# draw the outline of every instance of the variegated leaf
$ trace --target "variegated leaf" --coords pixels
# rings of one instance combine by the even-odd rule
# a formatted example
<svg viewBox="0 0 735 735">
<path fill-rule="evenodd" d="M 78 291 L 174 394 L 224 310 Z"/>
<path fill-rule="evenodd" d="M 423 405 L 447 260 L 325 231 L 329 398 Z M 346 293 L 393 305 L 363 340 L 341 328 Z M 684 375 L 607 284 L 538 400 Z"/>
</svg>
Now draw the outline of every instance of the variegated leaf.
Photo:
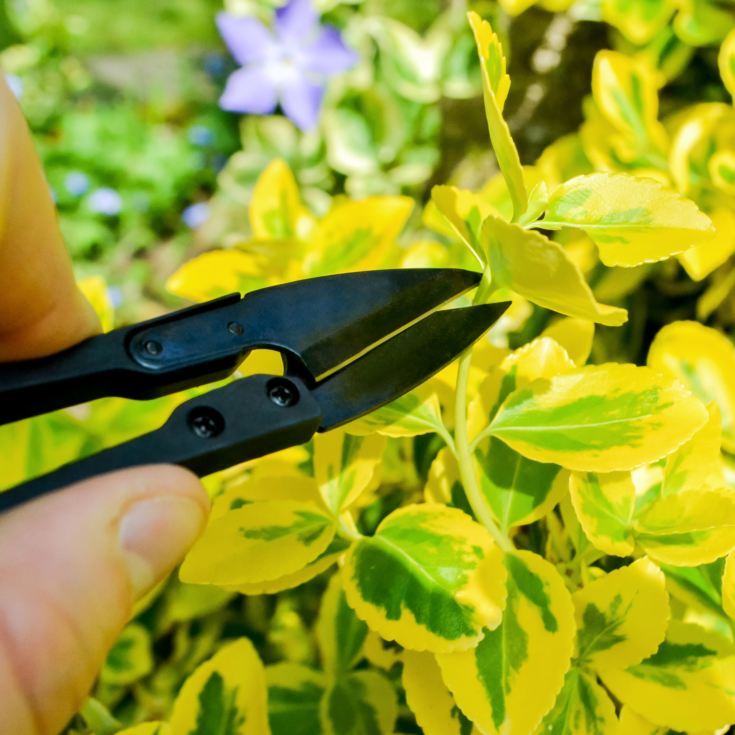
<svg viewBox="0 0 735 735">
<path fill-rule="evenodd" d="M 674 0 L 602 0 L 602 18 L 609 24 L 619 29 L 630 41 L 639 46 L 647 43 L 660 31 L 665 27 L 677 7 Z"/>
<path fill-rule="evenodd" d="M 589 320 L 611 326 L 617 326 L 627 321 L 627 313 L 624 309 L 598 303 L 579 269 L 562 246 L 536 231 L 524 229 L 518 225 L 490 216 L 484 221 L 481 236 L 496 288 L 510 290 L 538 305 L 565 315 Z"/>
<path fill-rule="evenodd" d="M 541 462 L 552 462 L 573 470 L 605 472 L 627 469 L 665 457 L 690 438 L 707 421 L 706 408 L 680 384 L 649 368 L 623 364 L 607 364 L 585 367 L 545 380 L 539 380 L 509 395 L 490 424 L 490 433 L 526 457 Z"/>
<path fill-rule="evenodd" d="M 715 230 L 713 236 L 681 253 L 677 257 L 689 276 L 694 280 L 699 281 L 703 279 L 724 263 L 735 251 L 735 213 L 725 207 L 718 207 L 709 213 Z"/>
<path fill-rule="evenodd" d="M 640 663 L 623 670 L 610 669 L 601 673 L 602 680 L 617 699 L 654 724 L 678 730 L 699 732 L 718 729 L 735 721 L 735 650 L 728 640 L 694 625 L 672 621 L 668 630 L 666 639 L 654 654 Z"/>
<path fill-rule="evenodd" d="M 725 38 L 720 48 L 718 59 L 718 64 L 721 77 L 724 84 L 731 96 L 735 97 L 735 29 L 732 29 Z"/>
<path fill-rule="evenodd" d="M 149 673 L 153 668 L 153 658 L 151 648 L 151 636 L 147 629 L 138 623 L 130 623 L 122 632 L 107 655 L 104 665 L 100 673 L 100 680 L 106 684 L 122 686 L 129 685 Z"/>
<path fill-rule="evenodd" d="M 423 652 L 405 650 L 402 655 L 403 665 L 402 683 L 406 694 L 407 705 L 411 708 L 424 735 L 474 735 L 472 724 L 460 711 L 442 678 L 441 670 L 432 654 Z"/>
<path fill-rule="evenodd" d="M 655 652 L 665 637 L 670 613 L 664 573 L 648 559 L 642 558 L 625 567 L 618 569 L 592 582 L 573 595 L 578 627 L 578 659 L 581 666 L 587 666 L 595 670 L 624 668 L 638 663 Z"/>
<path fill-rule="evenodd" d="M 552 707 L 570 664 L 575 638 L 574 612 L 571 597 L 561 577 L 552 565 L 539 556 L 527 551 L 518 551 L 506 555 L 507 579 L 507 605 L 501 624 L 493 630 L 486 630 L 483 638 L 474 649 L 437 656 L 443 678 L 463 712 L 486 734 L 525 735 L 534 731 L 543 717 Z"/>
<path fill-rule="evenodd" d="M 583 366 L 591 353 L 595 330 L 594 322 L 586 319 L 566 317 L 556 320 L 542 332 L 542 337 L 549 337 L 563 347 L 569 356 L 577 366 Z"/>
<path fill-rule="evenodd" d="M 268 719 L 272 735 L 321 735 L 320 710 L 321 703 L 326 687 L 325 677 L 321 673 L 302 665 L 293 663 L 281 663 L 265 668 L 268 696 Z"/>
<path fill-rule="evenodd" d="M 313 503 L 283 500 L 253 503 L 232 511 L 212 521 L 186 557 L 180 571 L 180 577 L 184 582 L 214 584 L 232 587 L 240 585 L 268 582 L 300 571 L 323 553 L 334 539 L 336 528 L 334 519 Z"/>
<path fill-rule="evenodd" d="M 723 609 L 731 619 L 735 620 L 735 552 L 732 552 L 727 556 L 722 577 L 722 589 L 721 593 Z"/>
<path fill-rule="evenodd" d="M 616 731 L 617 719 L 613 703 L 608 695 L 593 676 L 579 668 L 573 667 L 566 676 L 562 690 L 557 699 L 553 709 L 545 718 L 536 735 L 546 734 L 551 735 L 611 735 Z"/>
<path fill-rule="evenodd" d="M 444 651 L 460 650 L 475 645 L 483 635 L 483 627 L 499 625 L 505 598 L 505 572 L 500 554 L 485 529 L 460 510 L 448 508 L 442 505 L 426 504 L 402 507 L 383 520 L 373 537 L 363 538 L 350 548 L 343 569 L 343 583 L 349 604 L 368 625 L 386 639 L 395 640 L 406 648 L 417 650 Z M 483 580 L 477 580 L 474 575 L 483 560 Z"/>
<path fill-rule="evenodd" d="M 264 668 L 252 644 L 244 637 L 223 647 L 209 660 L 201 665 L 187 678 L 175 701 L 171 718 L 171 730 L 177 735 L 268 735 L 267 694 Z"/>
<path fill-rule="evenodd" d="M 682 381 L 698 397 L 705 403 L 716 401 L 721 415 L 724 448 L 729 451 L 735 450 L 735 346 L 722 332 L 692 321 L 678 321 L 667 325 L 658 332 L 651 345 L 648 355 L 648 365 Z"/>
<path fill-rule="evenodd" d="M 331 674 L 338 677 L 351 669 L 360 660 L 363 648 L 368 632 L 368 628 L 364 621 L 360 620 L 348 604 L 344 592 L 340 575 L 336 574 L 331 579 L 322 599 L 316 630 L 316 634 L 324 669 Z"/>
<path fill-rule="evenodd" d="M 169 724 L 161 721 L 155 722 L 146 722 L 123 730 L 119 730 L 115 735 L 173 735 Z"/>
<path fill-rule="evenodd" d="M 528 196 L 518 152 L 502 113 L 510 86 L 510 79 L 506 72 L 506 62 L 500 42 L 489 24 L 472 11 L 467 15 L 474 35 L 482 72 L 484 102 L 491 142 L 498 164 L 507 184 L 513 203 L 514 219 L 519 218 L 526 210 L 528 203 Z"/>
<path fill-rule="evenodd" d="M 666 259 L 712 236 L 714 232 L 711 220 L 699 210 L 694 203 L 651 179 L 638 178 L 623 174 L 596 173 L 577 177 L 560 186 L 552 193 L 546 215 L 540 226 L 581 228 L 598 245 L 601 262 L 609 266 L 633 266 Z"/>
<path fill-rule="evenodd" d="M 398 713 L 395 689 L 388 679 L 380 672 L 373 670 L 367 670 L 352 673 L 332 681 L 322 701 L 321 708 L 321 719 L 324 735 L 384 735 L 392 732 Z"/>
<path fill-rule="evenodd" d="M 347 433 L 343 430 L 336 430 L 314 436 L 314 471 L 323 502 L 336 516 L 345 510 L 370 486 L 379 480 L 380 461 L 385 447 L 385 439 L 380 435 L 358 436 Z"/>
</svg>

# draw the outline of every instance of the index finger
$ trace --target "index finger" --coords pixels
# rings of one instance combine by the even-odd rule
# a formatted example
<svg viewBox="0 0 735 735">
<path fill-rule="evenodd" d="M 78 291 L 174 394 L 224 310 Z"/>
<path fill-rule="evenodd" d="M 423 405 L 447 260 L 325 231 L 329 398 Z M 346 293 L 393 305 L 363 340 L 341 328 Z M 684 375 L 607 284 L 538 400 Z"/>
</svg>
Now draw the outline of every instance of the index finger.
<svg viewBox="0 0 735 735">
<path fill-rule="evenodd" d="M 0 361 L 17 360 L 51 354 L 77 342 L 98 330 L 97 319 L 89 305 L 76 287 L 69 257 L 65 249 L 57 223 L 55 208 L 26 124 L 18 105 L 2 74 L 0 74 Z"/>
</svg>

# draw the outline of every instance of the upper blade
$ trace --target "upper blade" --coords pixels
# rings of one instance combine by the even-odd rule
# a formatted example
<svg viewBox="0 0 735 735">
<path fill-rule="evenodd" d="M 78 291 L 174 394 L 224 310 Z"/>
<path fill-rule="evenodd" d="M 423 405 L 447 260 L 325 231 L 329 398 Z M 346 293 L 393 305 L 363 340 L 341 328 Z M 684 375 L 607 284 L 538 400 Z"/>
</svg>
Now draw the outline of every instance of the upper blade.
<svg viewBox="0 0 735 735">
<path fill-rule="evenodd" d="M 247 294 L 238 308 L 242 309 L 246 325 L 246 337 L 248 345 L 274 347 L 297 356 L 316 380 L 323 377 L 417 319 L 477 285 L 480 279 L 479 273 L 458 269 L 396 269 L 343 274 L 316 278 L 267 288 Z"/>
<path fill-rule="evenodd" d="M 312 391 L 320 405 L 324 419 L 320 427 L 320 432 L 350 421 L 391 401 L 414 388 L 453 360 L 476 340 L 499 318 L 510 304 L 503 302 L 442 311 L 430 315 L 418 323 L 383 343 L 339 372 L 329 377 Z"/>
</svg>

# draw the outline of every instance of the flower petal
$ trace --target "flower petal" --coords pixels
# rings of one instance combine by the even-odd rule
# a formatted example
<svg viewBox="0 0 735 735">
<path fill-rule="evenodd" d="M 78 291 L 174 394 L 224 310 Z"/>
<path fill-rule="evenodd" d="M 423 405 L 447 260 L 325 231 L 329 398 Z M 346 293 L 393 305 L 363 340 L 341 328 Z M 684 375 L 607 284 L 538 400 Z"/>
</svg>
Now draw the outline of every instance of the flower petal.
<svg viewBox="0 0 735 735">
<path fill-rule="evenodd" d="M 291 42 L 298 42 L 308 38 L 315 32 L 318 20 L 318 16 L 310 0 L 290 0 L 287 4 L 277 10 L 275 14 L 275 27 L 277 35 L 282 41 Z"/>
<path fill-rule="evenodd" d="M 266 58 L 274 44 L 270 31 L 258 20 L 254 18 L 233 15 L 225 12 L 217 13 L 216 22 L 219 32 L 233 57 L 241 66 L 253 61 L 262 60 Z"/>
<path fill-rule="evenodd" d="M 325 86 L 310 81 L 303 76 L 292 80 L 282 86 L 281 97 L 281 105 L 285 114 L 303 131 L 308 131 L 314 128 L 318 120 Z"/>
<path fill-rule="evenodd" d="M 233 112 L 260 114 L 268 114 L 275 110 L 277 102 L 276 90 L 272 82 L 264 70 L 258 67 L 251 66 L 236 70 L 229 78 L 224 91 L 220 99 L 220 107 L 225 110 Z"/>
<path fill-rule="evenodd" d="M 345 71 L 355 65 L 358 60 L 358 55 L 345 44 L 338 30 L 331 26 L 323 26 L 317 38 L 301 52 L 303 69 L 309 72 L 325 75 L 336 74 Z"/>
</svg>

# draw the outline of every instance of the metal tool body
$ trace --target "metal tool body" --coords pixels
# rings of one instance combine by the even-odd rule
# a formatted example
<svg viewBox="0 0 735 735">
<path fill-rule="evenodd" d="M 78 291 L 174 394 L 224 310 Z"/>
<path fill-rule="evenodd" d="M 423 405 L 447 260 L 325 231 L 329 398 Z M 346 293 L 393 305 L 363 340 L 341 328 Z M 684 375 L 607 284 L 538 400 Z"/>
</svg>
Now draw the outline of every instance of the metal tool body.
<svg viewBox="0 0 735 735">
<path fill-rule="evenodd" d="M 409 391 L 452 360 L 482 334 L 504 312 L 507 303 L 434 311 L 478 283 L 479 274 L 453 269 L 401 269 L 328 276 L 257 290 L 240 299 L 238 293 L 95 337 L 61 353 L 41 359 L 0 365 L 0 424 L 107 396 L 147 399 L 217 380 L 232 374 L 253 348 L 277 349 L 284 357 L 285 375 L 245 377 L 181 404 L 162 428 L 63 467 L 0 494 L 0 512 L 76 481 L 125 467 L 161 462 L 180 464 L 202 476 L 259 456 L 308 441 L 316 431 L 325 431 L 363 415 Z"/>
</svg>

